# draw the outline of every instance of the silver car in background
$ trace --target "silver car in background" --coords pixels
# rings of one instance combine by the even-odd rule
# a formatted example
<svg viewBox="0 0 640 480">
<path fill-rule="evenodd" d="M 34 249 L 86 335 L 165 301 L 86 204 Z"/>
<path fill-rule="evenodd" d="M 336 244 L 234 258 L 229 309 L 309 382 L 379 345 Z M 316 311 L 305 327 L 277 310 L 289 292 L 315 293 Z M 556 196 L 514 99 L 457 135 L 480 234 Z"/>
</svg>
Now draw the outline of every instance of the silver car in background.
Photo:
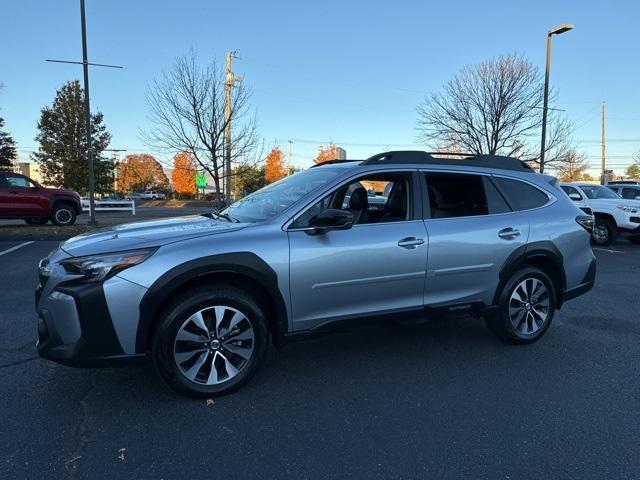
<svg viewBox="0 0 640 480">
<path fill-rule="evenodd" d="M 270 343 L 280 346 L 291 340 L 325 333 L 353 322 L 469 314 L 485 320 L 490 330 L 504 341 L 524 345 L 542 337 L 562 303 L 593 288 L 596 264 L 589 242 L 593 219 L 575 206 L 551 177 L 536 174 L 518 159 L 480 155 L 453 161 L 423 152 L 385 152 L 363 161 L 330 161 L 278 181 L 246 197 L 218 213 L 128 224 L 69 239 L 40 263 L 40 281 L 36 291 L 40 356 L 72 366 L 114 365 L 150 356 L 163 380 L 176 391 L 193 396 L 210 396 L 230 392 L 250 379 L 262 361 Z M 384 205 L 369 206 L 370 197 L 384 198 Z"/>
</svg>

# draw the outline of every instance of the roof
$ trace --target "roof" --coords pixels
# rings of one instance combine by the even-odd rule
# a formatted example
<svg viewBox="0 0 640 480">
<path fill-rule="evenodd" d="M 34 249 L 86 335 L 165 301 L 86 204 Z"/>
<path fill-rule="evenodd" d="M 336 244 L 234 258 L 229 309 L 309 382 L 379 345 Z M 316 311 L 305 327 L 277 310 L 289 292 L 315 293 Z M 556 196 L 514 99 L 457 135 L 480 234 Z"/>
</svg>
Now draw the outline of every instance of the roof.
<svg viewBox="0 0 640 480">
<path fill-rule="evenodd" d="M 372 156 L 365 160 L 333 160 L 314 165 L 312 168 L 331 164 L 352 164 L 357 161 L 361 165 L 402 165 L 407 164 L 450 165 L 469 166 L 511 170 L 530 173 L 534 173 L 533 169 L 523 161 L 515 158 L 495 155 L 482 155 L 440 152 L 408 151 L 389 151 Z M 454 156 L 463 158 L 450 158 Z"/>
</svg>

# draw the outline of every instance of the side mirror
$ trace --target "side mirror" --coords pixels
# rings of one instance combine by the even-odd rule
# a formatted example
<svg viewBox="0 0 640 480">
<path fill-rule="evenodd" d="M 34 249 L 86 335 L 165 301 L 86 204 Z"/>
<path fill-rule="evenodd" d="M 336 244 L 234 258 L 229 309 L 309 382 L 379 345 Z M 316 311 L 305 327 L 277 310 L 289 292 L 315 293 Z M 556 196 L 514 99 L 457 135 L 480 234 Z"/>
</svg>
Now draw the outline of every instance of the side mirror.
<svg viewBox="0 0 640 480">
<path fill-rule="evenodd" d="M 581 195 L 578 193 L 570 193 L 569 196 L 570 199 L 576 201 L 581 201 L 582 199 Z"/>
<path fill-rule="evenodd" d="M 311 218 L 309 222 L 311 228 L 305 229 L 305 232 L 311 235 L 316 235 L 323 234 L 331 230 L 343 230 L 350 229 L 353 225 L 353 217 L 350 211 L 335 209 L 328 209 L 321 212 L 317 215 Z"/>
</svg>

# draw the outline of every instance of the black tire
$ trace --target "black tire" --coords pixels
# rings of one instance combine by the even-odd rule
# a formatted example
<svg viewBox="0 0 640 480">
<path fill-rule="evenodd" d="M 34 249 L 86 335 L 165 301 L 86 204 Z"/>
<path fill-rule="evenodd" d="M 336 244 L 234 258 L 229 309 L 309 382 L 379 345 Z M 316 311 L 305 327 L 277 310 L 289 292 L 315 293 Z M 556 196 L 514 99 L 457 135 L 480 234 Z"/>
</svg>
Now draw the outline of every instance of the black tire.
<svg viewBox="0 0 640 480">
<path fill-rule="evenodd" d="M 29 217 L 31 218 L 26 218 L 24 219 L 27 224 L 32 225 L 42 225 L 46 224 L 49 220 L 49 218 L 47 217 Z"/>
<path fill-rule="evenodd" d="M 51 219 L 52 223 L 58 226 L 70 226 L 74 224 L 77 216 L 75 208 L 71 205 L 67 203 L 57 203 L 54 207 L 51 213 Z"/>
<path fill-rule="evenodd" d="M 192 397 L 211 397 L 227 394 L 239 388 L 251 379 L 263 361 L 267 351 L 270 339 L 266 318 L 259 304 L 250 294 L 234 287 L 211 284 L 207 284 L 190 290 L 180 296 L 163 310 L 154 330 L 151 345 L 151 354 L 156 370 L 165 383 L 177 392 Z M 227 344 L 220 341 L 220 358 L 216 359 L 217 351 L 210 350 L 196 354 L 194 365 L 201 359 L 200 355 L 207 355 L 194 380 L 187 378 L 183 370 L 193 358 L 181 362 L 182 368 L 178 364 L 176 348 L 184 343 L 197 346 L 198 342 L 184 342 L 176 339 L 179 333 L 183 332 L 190 318 L 198 312 L 205 310 L 205 324 L 210 329 L 215 322 L 206 312 L 212 312 L 214 319 L 218 312 L 207 309 L 215 306 L 224 306 L 241 313 L 252 329 L 253 337 L 250 356 L 238 369 L 234 376 L 215 384 L 207 384 L 205 378 L 213 369 L 215 364 L 223 360 L 223 366 L 233 359 L 237 362 L 238 358 L 227 348 Z M 220 327 L 230 322 L 225 311 Z M 211 345 L 202 349 L 213 348 L 211 340 Z M 246 330 L 250 327 L 245 324 Z"/>
<path fill-rule="evenodd" d="M 527 266 L 521 268 L 511 275 L 505 284 L 500 296 L 497 312 L 485 318 L 486 325 L 491 332 L 503 341 L 513 344 L 529 344 L 542 337 L 551 324 L 554 315 L 557 295 L 553 282 L 544 272 L 534 267 Z M 545 312 L 542 308 L 530 310 L 532 302 L 527 299 L 528 308 L 523 304 L 522 309 L 524 316 L 518 326 L 522 329 L 532 331 L 528 333 L 524 333 L 513 324 L 510 309 L 514 304 L 512 297 L 522 284 L 531 280 L 533 285 L 536 280 L 543 285 L 548 295 L 548 304 L 544 321 L 538 323 L 536 319 L 542 318 L 533 313 Z M 542 301 L 543 294 L 537 297 L 533 297 L 534 301 Z M 532 316 L 530 321 L 529 312 Z"/>
<path fill-rule="evenodd" d="M 618 230 L 615 222 L 608 218 L 596 217 L 594 226 L 591 237 L 592 243 L 596 245 L 609 245 L 615 242 L 618 235 Z"/>
<path fill-rule="evenodd" d="M 631 243 L 636 244 L 640 244 L 640 235 L 636 236 L 629 236 L 628 239 Z"/>
</svg>

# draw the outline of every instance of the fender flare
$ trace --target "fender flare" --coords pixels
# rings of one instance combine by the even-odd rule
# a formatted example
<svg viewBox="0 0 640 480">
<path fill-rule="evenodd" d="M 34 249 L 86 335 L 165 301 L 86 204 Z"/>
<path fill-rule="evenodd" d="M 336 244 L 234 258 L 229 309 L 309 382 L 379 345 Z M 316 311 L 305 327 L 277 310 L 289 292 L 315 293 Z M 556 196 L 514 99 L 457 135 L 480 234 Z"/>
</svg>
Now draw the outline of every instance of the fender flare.
<svg viewBox="0 0 640 480">
<path fill-rule="evenodd" d="M 276 339 L 282 338 L 288 329 L 288 320 L 286 306 L 278 285 L 277 273 L 263 260 L 252 252 L 239 252 L 213 255 L 191 260 L 176 266 L 166 272 L 151 285 L 141 300 L 139 308 L 140 312 L 136 336 L 136 353 L 142 353 L 148 349 L 148 339 L 156 317 L 163 302 L 169 294 L 188 282 L 200 277 L 218 273 L 229 273 L 242 275 L 250 278 L 255 281 L 269 294 L 275 306 L 275 330 Z"/>
<path fill-rule="evenodd" d="M 499 282 L 493 300 L 493 305 L 498 305 L 501 293 L 505 283 L 512 273 L 516 271 L 522 264 L 534 258 L 543 257 L 552 261 L 560 274 L 560 278 L 561 282 L 560 287 L 556 293 L 557 297 L 557 309 L 563 304 L 563 295 L 566 288 L 566 275 L 564 269 L 564 263 L 562 254 L 553 242 L 549 241 L 537 241 L 522 246 L 513 251 L 505 261 L 499 273 Z"/>
</svg>

